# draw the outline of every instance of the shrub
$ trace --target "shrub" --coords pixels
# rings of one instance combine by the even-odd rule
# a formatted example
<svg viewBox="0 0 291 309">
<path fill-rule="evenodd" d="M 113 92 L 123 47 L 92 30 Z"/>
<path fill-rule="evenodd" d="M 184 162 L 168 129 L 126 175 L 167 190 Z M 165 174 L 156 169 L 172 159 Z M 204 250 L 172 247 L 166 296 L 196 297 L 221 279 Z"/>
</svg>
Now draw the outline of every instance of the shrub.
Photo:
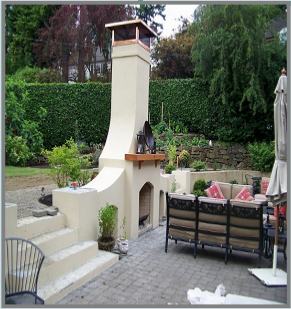
<svg viewBox="0 0 291 309">
<path fill-rule="evenodd" d="M 54 147 L 52 151 L 47 150 L 42 153 L 47 157 L 49 164 L 51 168 L 52 174 L 58 186 L 59 187 L 63 187 L 68 185 L 69 181 L 78 181 L 79 185 L 84 185 L 84 181 L 90 179 L 90 175 L 89 175 L 81 170 L 88 167 L 89 163 L 87 158 L 81 156 L 78 150 L 77 144 L 71 139 L 63 145 L 58 147 Z"/>
<path fill-rule="evenodd" d="M 206 169 L 206 163 L 200 160 L 196 160 L 192 163 L 191 168 L 192 168 L 196 171 L 198 171 Z"/>
<path fill-rule="evenodd" d="M 116 224 L 117 214 L 117 208 L 113 205 L 111 205 L 107 203 L 105 207 L 101 208 L 98 213 L 99 231 L 100 238 L 105 241 L 110 239 L 113 238 Z"/>
<path fill-rule="evenodd" d="M 48 83 L 61 82 L 61 75 L 58 71 L 51 69 L 44 68 L 44 69 L 36 67 L 24 67 L 16 72 L 13 77 L 15 78 L 13 79 L 23 81 L 27 83 Z"/>
<path fill-rule="evenodd" d="M 179 156 L 179 164 L 184 167 L 188 167 L 190 162 L 191 157 L 188 151 L 186 150 L 182 150 Z"/>
<path fill-rule="evenodd" d="M 157 148 L 165 148 L 169 141 L 173 141 L 173 130 L 182 131 L 187 128 L 189 132 L 195 132 L 213 140 L 218 139 L 225 141 L 243 142 L 263 138 L 267 140 L 273 138 L 273 131 L 265 128 L 272 128 L 273 116 L 271 109 L 261 114 L 251 115 L 244 119 L 244 113 L 237 114 L 236 118 L 229 117 L 227 112 L 228 106 L 215 105 L 208 95 L 209 89 L 208 83 L 196 77 L 192 79 L 170 80 L 160 80 L 150 81 L 149 98 L 149 110 L 152 125 L 156 124 L 158 134 L 165 133 L 167 142 L 157 141 Z M 89 83 L 66 84 L 60 83 L 27 84 L 23 89 L 17 89 L 18 92 L 27 92 L 27 104 L 25 104 L 26 119 L 38 122 L 43 135 L 45 147 L 50 149 L 55 146 L 61 145 L 71 137 L 75 138 L 76 120 L 80 139 L 88 144 L 104 142 L 108 132 L 110 116 L 111 84 L 107 83 Z M 37 112 L 41 106 L 47 110 L 47 121 L 39 121 Z M 206 145 L 206 141 L 201 139 L 192 141 L 192 145 Z M 164 121 L 160 123 L 161 116 L 162 102 L 163 108 Z M 236 123 L 235 127 L 230 126 L 226 127 L 226 123 Z M 169 122 L 172 129 L 166 129 Z M 248 130 L 243 129 L 248 126 Z"/>
<path fill-rule="evenodd" d="M 177 151 L 176 145 L 172 144 L 170 144 L 169 146 L 168 144 L 168 149 L 167 149 L 169 161 L 169 165 L 174 165 L 176 163 Z"/>
<path fill-rule="evenodd" d="M 203 179 L 198 179 L 194 184 L 193 188 L 193 192 L 192 193 L 197 196 L 204 196 L 206 195 L 204 190 L 207 188 L 207 184 L 205 180 Z"/>
<path fill-rule="evenodd" d="M 169 165 L 168 163 L 165 167 L 165 173 L 167 174 L 171 174 L 173 170 L 177 169 L 176 168 L 175 165 L 169 163 Z"/>
<path fill-rule="evenodd" d="M 27 142 L 23 137 L 19 136 L 6 136 L 6 163 L 9 165 L 17 165 L 24 166 L 27 162 L 32 156 L 32 154 L 30 151 L 28 145 L 27 147 Z"/>
<path fill-rule="evenodd" d="M 273 142 L 269 143 L 264 142 L 260 143 L 256 143 L 250 144 L 248 145 L 248 149 L 250 156 L 252 167 L 256 170 L 263 172 L 270 172 L 272 169 L 274 163 L 275 155 L 274 144 Z"/>
<path fill-rule="evenodd" d="M 6 157 L 9 162 L 14 165 L 20 164 L 21 165 L 25 165 L 28 159 L 34 159 L 41 151 L 43 144 L 43 136 L 39 129 L 38 121 L 43 120 L 46 114 L 46 110 L 43 108 L 38 108 L 36 112 L 36 121 L 29 120 L 25 108 L 28 101 L 28 95 L 23 82 L 16 82 L 13 79 L 9 78 L 6 83 L 5 102 L 6 106 L 5 113 L 5 126 L 7 141 L 9 144 L 6 148 Z M 17 148 L 13 149 L 12 145 L 13 145 Z"/>
</svg>

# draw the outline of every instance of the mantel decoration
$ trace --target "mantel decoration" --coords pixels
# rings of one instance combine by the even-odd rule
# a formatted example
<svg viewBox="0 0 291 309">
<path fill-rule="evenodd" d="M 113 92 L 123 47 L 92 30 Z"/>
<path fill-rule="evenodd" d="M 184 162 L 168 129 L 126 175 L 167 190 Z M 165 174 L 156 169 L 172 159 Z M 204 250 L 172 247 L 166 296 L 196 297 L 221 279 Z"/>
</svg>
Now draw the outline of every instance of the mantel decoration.
<svg viewBox="0 0 291 309">
<path fill-rule="evenodd" d="M 137 149 L 136 153 L 139 154 L 144 154 L 145 152 L 146 145 L 145 142 L 145 136 L 143 131 L 139 131 L 137 135 Z"/>
</svg>

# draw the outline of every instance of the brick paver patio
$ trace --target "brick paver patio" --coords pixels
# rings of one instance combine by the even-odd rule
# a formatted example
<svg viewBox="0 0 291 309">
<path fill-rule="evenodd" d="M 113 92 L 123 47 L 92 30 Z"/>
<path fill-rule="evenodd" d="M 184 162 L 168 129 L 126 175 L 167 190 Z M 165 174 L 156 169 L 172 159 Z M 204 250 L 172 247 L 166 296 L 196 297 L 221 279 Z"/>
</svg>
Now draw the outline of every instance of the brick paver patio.
<svg viewBox="0 0 291 309">
<path fill-rule="evenodd" d="M 131 241 L 128 256 L 124 257 L 116 264 L 62 299 L 58 304 L 125 305 L 171 305 L 189 305 L 187 298 L 187 290 L 197 287 L 214 292 L 217 285 L 221 283 L 225 285 L 227 293 L 231 293 L 260 298 L 287 303 L 287 288 L 269 288 L 264 286 L 254 277 L 249 274 L 247 268 L 256 267 L 260 264 L 257 255 L 235 251 L 226 266 L 224 262 L 223 249 L 206 247 L 204 249 L 200 248 L 196 259 L 192 256 L 193 246 L 179 241 L 176 246 L 174 241 L 169 241 L 168 253 L 164 253 L 165 225 L 141 236 L 136 241 Z M 286 271 L 286 264 L 280 252 L 278 266 Z M 261 267 L 271 267 L 272 260 L 262 258 Z"/>
</svg>

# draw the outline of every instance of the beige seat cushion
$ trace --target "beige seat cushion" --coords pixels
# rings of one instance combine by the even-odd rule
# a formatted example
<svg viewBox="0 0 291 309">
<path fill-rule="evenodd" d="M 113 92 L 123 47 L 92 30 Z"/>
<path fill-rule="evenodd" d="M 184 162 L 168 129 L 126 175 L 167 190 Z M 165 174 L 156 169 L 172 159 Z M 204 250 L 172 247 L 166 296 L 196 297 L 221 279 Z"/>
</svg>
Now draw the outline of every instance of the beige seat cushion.
<svg viewBox="0 0 291 309">
<path fill-rule="evenodd" d="M 216 223 L 222 223 L 226 224 L 227 220 L 227 216 L 221 215 L 217 215 L 211 214 L 200 212 L 199 215 L 199 224 L 200 222 L 200 221 L 204 221 Z"/>
<path fill-rule="evenodd" d="M 230 230 L 230 236 L 245 237 L 250 237 L 259 238 L 260 234 L 260 233 L 259 229 L 254 229 L 242 228 L 232 227 L 231 225 Z"/>
<path fill-rule="evenodd" d="M 169 237 L 178 238 L 180 238 L 186 240 L 190 240 L 194 241 L 195 237 L 195 235 L 194 231 L 184 231 L 172 228 L 169 228 Z"/>
<path fill-rule="evenodd" d="M 226 233 L 226 225 L 213 224 L 201 222 L 199 222 L 198 229 L 199 227 L 199 231 L 206 231 L 218 233 Z"/>
<path fill-rule="evenodd" d="M 205 234 L 200 233 L 199 232 L 198 237 L 199 242 L 206 243 L 214 244 L 219 245 L 225 245 L 226 243 L 226 237 L 224 236 L 220 236 Z"/>
<path fill-rule="evenodd" d="M 180 218 L 191 219 L 195 219 L 196 217 L 196 213 L 193 209 L 193 211 L 183 210 L 171 208 L 170 207 L 169 212 L 170 216 L 175 216 Z"/>
<path fill-rule="evenodd" d="M 246 227 L 254 227 L 258 228 L 260 227 L 260 223 L 258 219 L 243 218 L 239 217 L 230 216 L 230 224 Z"/>
<path fill-rule="evenodd" d="M 171 218 L 170 216 L 169 220 L 169 224 L 171 225 L 175 225 L 176 226 L 190 228 L 195 229 L 196 227 L 196 222 L 194 221 L 184 220 L 175 218 Z"/>
<path fill-rule="evenodd" d="M 222 182 L 216 182 L 219 186 L 223 195 L 224 195 L 225 199 L 230 199 L 231 197 L 231 184 Z"/>
<path fill-rule="evenodd" d="M 230 246 L 237 247 L 245 248 L 248 249 L 252 249 L 252 250 L 260 248 L 259 247 L 259 242 L 257 241 L 243 240 L 229 237 L 229 242 Z"/>
</svg>

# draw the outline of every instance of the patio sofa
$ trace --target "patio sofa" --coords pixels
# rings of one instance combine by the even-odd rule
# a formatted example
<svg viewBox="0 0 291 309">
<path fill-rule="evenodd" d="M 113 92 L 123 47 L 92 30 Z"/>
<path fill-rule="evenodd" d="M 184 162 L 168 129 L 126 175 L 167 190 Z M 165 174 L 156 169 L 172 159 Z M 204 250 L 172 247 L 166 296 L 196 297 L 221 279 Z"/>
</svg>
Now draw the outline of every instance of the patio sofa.
<svg viewBox="0 0 291 309">
<path fill-rule="evenodd" d="M 206 197 L 200 197 L 198 198 L 193 195 L 173 194 L 167 194 L 167 221 L 166 244 L 166 253 L 168 248 L 168 239 L 181 240 L 194 243 L 194 257 L 196 257 L 197 250 L 197 246 L 202 245 L 217 246 L 223 248 L 225 253 L 225 262 L 226 264 L 230 253 L 234 250 L 247 251 L 256 253 L 261 257 L 263 249 L 263 206 L 267 202 L 260 200 L 246 201 L 242 201 L 234 199 L 243 188 L 248 188 L 252 193 L 252 186 L 248 185 L 243 185 L 223 183 L 218 183 L 225 198 L 221 199 Z M 183 209 L 184 212 L 181 218 L 177 221 L 176 215 L 173 207 Z M 190 217 L 185 211 L 191 212 Z"/>
</svg>

